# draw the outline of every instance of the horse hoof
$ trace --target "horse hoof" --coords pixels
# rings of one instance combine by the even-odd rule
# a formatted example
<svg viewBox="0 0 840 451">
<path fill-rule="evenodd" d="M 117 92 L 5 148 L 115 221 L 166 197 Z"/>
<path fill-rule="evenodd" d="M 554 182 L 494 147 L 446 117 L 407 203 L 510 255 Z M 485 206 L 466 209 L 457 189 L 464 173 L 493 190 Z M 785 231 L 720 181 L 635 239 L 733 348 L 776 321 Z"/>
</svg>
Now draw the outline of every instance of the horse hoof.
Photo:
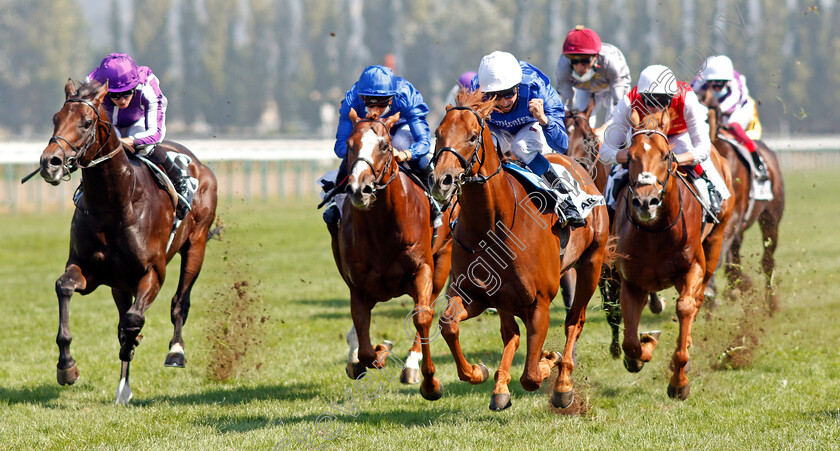
<svg viewBox="0 0 840 451">
<path fill-rule="evenodd" d="M 475 385 L 483 383 L 489 379 L 489 371 L 487 367 L 482 363 L 478 363 L 480 364 L 474 365 L 476 366 L 480 369 L 482 373 L 482 377 L 480 381 L 473 383 Z"/>
<path fill-rule="evenodd" d="M 610 352 L 613 359 L 617 359 L 621 357 L 622 353 L 622 350 L 620 345 L 617 341 L 613 341 L 610 346 Z"/>
<path fill-rule="evenodd" d="M 690 385 L 688 384 L 681 388 L 677 388 L 669 383 L 667 390 L 667 393 L 669 397 L 674 399 L 685 400 L 689 397 L 690 391 Z"/>
<path fill-rule="evenodd" d="M 185 368 L 185 357 L 183 353 L 169 353 L 164 363 L 165 367 L 181 368 Z"/>
<path fill-rule="evenodd" d="M 553 391 L 551 397 L 551 402 L 554 407 L 560 409 L 565 409 L 571 406 L 574 399 L 574 394 L 573 390 L 569 390 L 571 391 L 564 392 Z"/>
<path fill-rule="evenodd" d="M 666 300 L 663 296 L 659 296 L 655 294 L 650 297 L 649 303 L 649 309 L 652 313 L 656 314 L 660 314 L 664 309 L 666 305 Z"/>
<path fill-rule="evenodd" d="M 347 376 L 351 379 L 355 380 L 367 371 L 367 367 L 360 362 L 350 363 L 352 362 L 347 362 L 345 369 Z"/>
<path fill-rule="evenodd" d="M 57 381 L 59 385 L 72 385 L 79 379 L 80 373 L 76 365 L 69 368 L 64 370 L 60 369 L 57 370 Z"/>
<path fill-rule="evenodd" d="M 440 382 L 435 379 L 438 383 L 438 389 L 433 392 L 429 393 L 425 392 L 421 384 L 420 389 L 421 396 L 425 399 L 429 401 L 435 401 L 439 399 L 443 396 L 444 392 L 444 387 Z"/>
<path fill-rule="evenodd" d="M 644 362 L 640 360 L 636 359 L 632 359 L 625 356 L 623 360 L 624 366 L 629 372 L 634 373 L 640 372 L 644 366 Z"/>
<path fill-rule="evenodd" d="M 400 378 L 400 382 L 403 384 L 415 384 L 421 381 L 420 373 L 420 369 L 410 368 L 405 367 L 401 373 Z"/>
<path fill-rule="evenodd" d="M 489 405 L 489 409 L 493 411 L 500 411 L 504 410 L 508 408 L 512 405 L 511 401 L 511 397 L 509 393 L 501 393 L 497 394 L 493 394 Z"/>
</svg>

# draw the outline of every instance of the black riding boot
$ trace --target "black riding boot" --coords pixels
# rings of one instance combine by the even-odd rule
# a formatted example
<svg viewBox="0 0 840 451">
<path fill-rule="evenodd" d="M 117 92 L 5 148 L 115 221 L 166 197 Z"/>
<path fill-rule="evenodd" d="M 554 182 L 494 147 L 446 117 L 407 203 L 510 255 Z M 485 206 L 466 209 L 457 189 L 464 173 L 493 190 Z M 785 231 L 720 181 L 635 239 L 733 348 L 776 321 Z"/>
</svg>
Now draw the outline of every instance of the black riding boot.
<svg viewBox="0 0 840 451">
<path fill-rule="evenodd" d="M 182 220 L 191 208 L 191 195 L 189 187 L 187 185 L 188 181 L 186 177 L 184 177 L 182 170 L 172 159 L 167 156 L 163 162 L 162 167 L 173 184 L 179 196 L 178 206 L 176 209 L 176 214 L 178 219 Z"/>
<path fill-rule="evenodd" d="M 722 201 L 722 197 L 709 178 L 705 170 L 701 176 L 701 177 L 707 184 L 709 196 L 710 203 L 709 207 L 716 220 L 719 216 L 721 211 Z M 707 222 L 714 222 L 713 218 L 707 216 Z"/>
<path fill-rule="evenodd" d="M 433 171 L 433 165 L 429 164 L 417 171 L 418 176 L 424 185 L 429 199 L 432 211 L 431 212 L 432 227 L 436 228 L 442 225 L 442 217 L 443 215 L 441 207 L 435 199 L 430 195 L 431 191 L 431 186 L 430 182 Z"/>
<path fill-rule="evenodd" d="M 572 201 L 570 196 L 566 196 L 560 203 L 560 208 L 565 218 L 562 222 L 561 226 L 571 225 L 577 227 L 581 227 L 585 225 L 585 220 L 580 214 Z M 569 194 L 568 190 L 553 169 L 549 168 L 541 177 L 548 185 L 563 194 Z"/>
<path fill-rule="evenodd" d="M 346 169 L 346 163 L 342 161 L 337 174 L 335 184 L 324 184 L 323 188 L 326 193 L 336 189 L 340 190 L 346 183 L 346 180 L 349 174 Z M 340 221 L 340 213 L 339 208 L 334 200 L 330 200 L 323 214 L 323 219 L 327 225 L 336 224 Z"/>
<path fill-rule="evenodd" d="M 752 159 L 757 172 L 756 177 L 759 180 L 763 181 L 769 179 L 769 173 L 766 165 L 758 150 L 751 153 Z"/>
</svg>

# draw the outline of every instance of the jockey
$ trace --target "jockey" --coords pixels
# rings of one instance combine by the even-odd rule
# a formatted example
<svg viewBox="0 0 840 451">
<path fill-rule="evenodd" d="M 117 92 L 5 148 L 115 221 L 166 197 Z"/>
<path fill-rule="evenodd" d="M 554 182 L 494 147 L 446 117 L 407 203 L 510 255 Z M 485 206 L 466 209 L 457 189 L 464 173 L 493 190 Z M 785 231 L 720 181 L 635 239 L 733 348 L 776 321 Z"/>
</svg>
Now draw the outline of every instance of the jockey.
<svg viewBox="0 0 840 451">
<path fill-rule="evenodd" d="M 612 118 L 614 123 L 606 130 L 605 140 L 600 150 L 601 161 L 605 164 L 624 163 L 628 161 L 627 140 L 628 133 L 631 129 L 631 118 L 633 109 L 643 115 L 668 107 L 672 113 L 669 130 L 665 131 L 679 165 L 694 166 L 690 172 L 696 175 L 695 182 L 698 193 L 708 192 L 711 210 L 715 217 L 719 215 L 722 201 L 730 195 L 723 180 L 709 157 L 711 150 L 709 127 L 706 121 L 706 108 L 700 104 L 696 94 L 687 83 L 678 81 L 670 69 L 661 65 L 651 65 L 640 73 L 638 85 L 614 108 Z M 618 164 L 611 174 L 605 191 L 612 193 L 610 187 L 620 183 L 615 179 L 622 175 Z M 607 201 L 609 209 L 614 210 L 614 196 L 610 194 Z"/>
<path fill-rule="evenodd" d="M 86 78 L 87 82 L 95 80 L 103 84 L 108 81 L 108 95 L 102 105 L 108 113 L 115 128 L 119 134 L 121 143 L 164 169 L 178 193 L 179 203 L 176 213 L 178 219 L 183 219 L 190 208 L 194 190 L 178 165 L 162 150 L 156 150 L 157 144 L 163 141 L 166 132 L 165 117 L 167 99 L 161 92 L 158 79 L 149 68 L 144 66 L 138 67 L 128 54 L 113 53 L 103 59 L 99 67 L 95 68 Z"/>
<path fill-rule="evenodd" d="M 346 93 L 339 111 L 340 116 L 334 149 L 337 156 L 343 160 L 340 166 L 336 182 L 337 187 L 343 185 L 348 175 L 346 156 L 346 141 L 353 131 L 354 125 L 349 118 L 350 109 L 355 109 L 360 117 L 366 117 L 368 113 L 378 114 L 380 118 L 386 118 L 399 112 L 400 118 L 390 131 L 395 159 L 400 163 L 405 162 L 428 187 L 428 181 L 433 169 L 430 165 L 430 129 L 426 119 L 429 110 L 422 96 L 411 83 L 401 77 L 395 76 L 392 70 L 384 66 L 376 65 L 365 68 L 357 82 Z M 339 218 L 339 210 L 337 205 L 333 203 L 324 211 L 323 218 L 329 224 L 335 224 Z M 435 211 L 436 219 L 440 216 L 440 211 Z M 326 186 L 324 191 L 329 191 L 330 187 Z"/>
<path fill-rule="evenodd" d="M 568 137 L 564 124 L 565 112 L 562 99 L 551 85 L 547 76 L 531 64 L 518 60 L 510 53 L 498 51 L 482 57 L 477 77 L 473 79 L 471 90 L 480 89 L 485 93 L 485 97 L 495 99 L 495 109 L 487 119 L 489 127 L 503 154 L 509 151 L 535 174 L 541 177 L 550 186 L 563 194 L 569 194 L 569 188 L 541 153 L 548 151 L 566 153 L 568 146 Z M 568 195 L 560 199 L 560 208 L 563 214 L 562 225 L 584 226 L 585 221 Z"/>
<path fill-rule="evenodd" d="M 769 179 L 766 165 L 759 153 L 755 144 L 745 131 L 751 121 L 756 110 L 754 101 L 749 95 L 745 77 L 734 69 L 731 59 L 724 55 L 709 56 L 705 61 L 704 70 L 692 81 L 692 88 L 699 93 L 710 89 L 713 97 L 718 100 L 722 116 L 721 124 L 729 129 L 737 141 L 743 145 L 750 153 L 757 172 L 756 177 L 761 180 Z"/>
<path fill-rule="evenodd" d="M 452 87 L 447 96 L 445 104 L 450 105 L 455 105 L 455 99 L 458 93 L 463 89 L 470 89 L 472 82 L 473 78 L 478 74 L 473 71 L 468 71 L 461 74 L 459 78 L 457 83 Z"/>
<path fill-rule="evenodd" d="M 623 98 L 631 88 L 631 80 L 630 71 L 622 52 L 612 44 L 602 43 L 597 33 L 582 26 L 578 26 L 567 34 L 556 70 L 557 90 L 566 103 L 568 110 L 584 111 L 593 96 L 595 101 L 595 107 L 590 116 L 590 123 L 599 139 L 603 141 L 604 130 L 610 125 L 613 109 Z M 594 129 L 596 114 L 602 107 L 605 111 L 605 123 Z"/>
</svg>

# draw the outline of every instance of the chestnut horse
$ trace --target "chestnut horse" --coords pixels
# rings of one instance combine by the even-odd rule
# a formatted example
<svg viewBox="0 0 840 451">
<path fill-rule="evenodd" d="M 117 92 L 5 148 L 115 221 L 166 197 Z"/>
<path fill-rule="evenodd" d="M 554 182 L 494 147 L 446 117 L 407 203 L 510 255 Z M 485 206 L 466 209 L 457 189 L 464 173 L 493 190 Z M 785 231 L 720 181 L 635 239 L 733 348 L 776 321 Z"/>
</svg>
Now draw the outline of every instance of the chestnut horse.
<svg viewBox="0 0 840 451">
<path fill-rule="evenodd" d="M 401 173 L 394 157 L 389 130 L 399 118 L 398 113 L 382 121 L 375 115 L 362 119 L 352 109 L 349 115 L 355 126 L 347 141 L 346 159 L 349 173 L 346 191 L 350 200 L 343 205 L 340 223 L 329 227 L 332 238 L 332 249 L 338 270 L 350 290 L 351 313 L 358 342 L 358 360 L 361 365 L 353 366 L 348 362 L 348 376 L 355 379 L 362 375 L 364 368 L 382 368 L 391 349 L 386 343 L 372 347 L 369 330 L 371 311 L 376 304 L 406 294 L 414 299 L 415 307 L 411 315 L 417 333 L 408 358 L 417 358 L 422 349 L 422 381 L 420 392 L 427 399 L 437 399 L 442 395 L 440 382 L 434 376 L 434 368 L 430 351 L 430 330 L 434 315 L 434 301 L 446 282 L 450 267 L 451 239 L 448 226 L 449 212 L 444 213 L 444 225 L 438 228 L 436 239 L 430 221 L 430 204 L 424 190 Z M 414 383 L 417 376 L 410 366 L 404 366 L 401 380 L 405 383 Z"/>
<path fill-rule="evenodd" d="M 678 172 L 677 163 L 664 130 L 669 130 L 670 116 L 668 109 L 641 117 L 637 110 L 632 113 L 631 123 L 642 124 L 642 128 L 634 128 L 628 152 L 630 183 L 618 198 L 612 232 L 618 237 L 616 269 L 620 277 L 620 304 L 625 326 L 622 348 L 625 354 L 624 363 L 629 372 L 638 372 L 651 358 L 659 337 L 659 332 L 638 334 L 641 313 L 649 293 L 674 286 L 679 294 L 676 306 L 679 334 L 670 367 L 673 373 L 666 391 L 671 398 L 687 399 L 690 392 L 687 371 L 692 323 L 703 301 L 705 287 L 713 275 L 720 255 L 724 231 L 735 204 L 731 197 L 723 202 L 718 224 L 703 224 L 704 211 L 694 196 L 693 188 Z M 731 191 L 731 176 L 727 162 L 712 149 L 710 157 Z"/>
<path fill-rule="evenodd" d="M 554 366 L 561 366 L 550 400 L 554 406 L 565 409 L 571 405 L 574 397 L 571 376 L 575 364 L 573 357 L 575 345 L 584 325 L 586 307 L 597 286 L 609 234 L 606 206 L 600 205 L 594 208 L 583 227 L 564 231 L 558 224 L 554 211 L 542 212 L 547 202 L 537 193 L 530 195 L 516 178 L 502 169 L 502 163 L 485 120 L 493 108 L 493 101 L 483 101 L 481 91 L 459 94 L 459 106 L 449 108 L 436 131 L 436 163 L 432 193 L 440 201 L 448 201 L 458 192 L 461 209 L 459 221 L 451 233 L 457 244 L 452 251 L 452 276 L 447 295 L 449 304 L 440 320 L 441 330 L 456 362 L 460 379 L 475 384 L 483 383 L 490 375 L 484 365 L 471 365 L 462 352 L 459 340 L 459 323 L 475 316 L 492 306 L 498 311 L 504 348 L 490 403 L 490 410 L 501 410 L 510 406 L 510 368 L 519 343 L 519 329 L 514 317 L 520 317 L 527 327 L 527 352 L 525 366 L 520 382 L 524 390 L 535 391 L 548 376 Z M 563 354 L 543 350 L 549 324 L 549 305 L 557 293 L 561 276 L 575 266 L 577 270 L 575 296 L 565 321 L 566 344 Z M 549 161 L 571 168 L 574 160 L 559 154 L 550 154 Z M 599 194 L 587 177 L 578 188 L 592 194 Z"/>
<path fill-rule="evenodd" d="M 720 123 L 720 110 L 709 90 L 705 102 L 709 107 L 709 121 L 712 141 L 722 157 L 728 161 L 731 170 L 734 190 L 735 206 L 726 233 L 722 251 L 725 256 L 724 267 L 727 279 L 727 291 L 731 294 L 734 288 L 738 288 L 742 293 L 750 289 L 752 284 L 750 278 L 741 271 L 740 251 L 745 231 L 757 221 L 760 225 L 764 250 L 762 258 L 762 269 L 765 276 L 765 298 L 771 314 L 778 309 L 778 301 L 776 296 L 773 277 L 775 268 L 774 252 L 778 244 L 778 229 L 784 210 L 785 201 L 784 184 L 778 160 L 774 152 L 761 141 L 754 141 L 767 166 L 773 195 L 773 200 L 755 200 L 750 198 L 753 176 L 749 164 L 740 157 L 738 151 L 731 142 L 721 138 L 721 134 L 725 134 L 725 130 Z M 714 291 L 714 277 L 709 284 Z"/>
<path fill-rule="evenodd" d="M 217 203 L 217 184 L 214 174 L 183 146 L 170 142 L 159 143 L 160 150 L 175 151 L 191 156 L 190 173 L 200 181 L 191 211 L 180 224 L 170 248 L 167 247 L 175 213 L 169 193 L 158 187 L 149 168 L 126 152 L 102 104 L 108 92 L 108 85 L 94 81 L 81 85 L 77 92 L 74 81 L 68 80 L 65 86 L 66 101 L 60 111 L 53 117 L 54 133 L 40 158 L 40 175 L 50 184 L 57 185 L 75 169 L 82 168 L 83 208 L 77 206 L 71 223 L 69 256 L 64 273 L 55 283 L 59 306 L 59 315 L 57 380 L 60 385 L 72 384 L 79 378 L 79 371 L 70 353 L 69 302 L 75 291 L 85 296 L 101 285 L 109 286 L 119 313 L 118 337 L 120 344 L 121 378 L 115 403 L 127 405 L 132 395 L 129 383 L 129 368 L 145 319 L 144 313 L 154 301 L 165 279 L 167 264 L 177 252 L 181 254 L 180 279 L 171 304 L 171 319 L 174 329 L 165 366 L 184 367 L 184 343 L 181 332 L 189 310 L 191 289 L 201 269 Z"/>
</svg>

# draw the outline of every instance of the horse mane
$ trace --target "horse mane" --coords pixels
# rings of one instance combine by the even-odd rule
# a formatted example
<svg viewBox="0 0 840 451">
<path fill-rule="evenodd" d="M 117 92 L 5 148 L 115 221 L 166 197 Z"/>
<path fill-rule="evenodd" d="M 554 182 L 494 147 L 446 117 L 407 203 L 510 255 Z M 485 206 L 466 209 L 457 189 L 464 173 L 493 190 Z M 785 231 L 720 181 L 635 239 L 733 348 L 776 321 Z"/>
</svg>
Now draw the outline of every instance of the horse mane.
<svg viewBox="0 0 840 451">
<path fill-rule="evenodd" d="M 484 92 L 480 90 L 470 91 L 464 89 L 460 90 L 456 96 L 456 105 L 468 107 L 474 110 L 483 118 L 487 117 L 492 112 L 495 107 L 495 103 L 492 99 L 488 100 L 484 100 Z"/>
</svg>

